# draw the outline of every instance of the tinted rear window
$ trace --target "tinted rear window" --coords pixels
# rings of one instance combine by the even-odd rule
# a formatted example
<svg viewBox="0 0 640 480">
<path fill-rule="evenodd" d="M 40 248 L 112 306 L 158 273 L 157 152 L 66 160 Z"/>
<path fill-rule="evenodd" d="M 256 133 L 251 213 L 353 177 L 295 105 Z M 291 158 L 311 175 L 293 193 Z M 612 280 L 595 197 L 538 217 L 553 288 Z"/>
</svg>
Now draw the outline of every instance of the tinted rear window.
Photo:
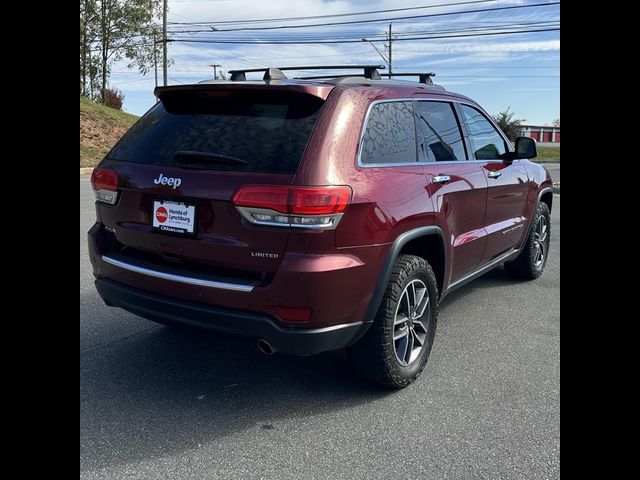
<svg viewBox="0 0 640 480">
<path fill-rule="evenodd" d="M 148 164 L 178 166 L 189 168 L 261 172 L 296 172 L 324 100 L 310 95 L 294 92 L 244 91 L 166 91 L 161 101 L 142 117 L 127 133 L 110 152 L 109 157 L 116 160 Z M 191 161 L 187 158 L 176 156 L 176 152 L 187 151 L 245 160 L 247 164 L 212 162 L 208 160 Z"/>
</svg>

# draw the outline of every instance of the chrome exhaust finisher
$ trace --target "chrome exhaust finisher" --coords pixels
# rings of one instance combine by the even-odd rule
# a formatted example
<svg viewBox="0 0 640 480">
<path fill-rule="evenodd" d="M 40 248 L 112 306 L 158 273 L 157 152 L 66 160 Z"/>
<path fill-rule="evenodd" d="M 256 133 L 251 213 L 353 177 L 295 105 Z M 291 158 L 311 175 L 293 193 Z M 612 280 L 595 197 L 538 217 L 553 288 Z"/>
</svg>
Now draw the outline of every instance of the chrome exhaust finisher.
<svg viewBox="0 0 640 480">
<path fill-rule="evenodd" d="M 273 355 L 277 351 L 275 347 L 273 346 L 267 341 L 263 339 L 258 339 L 257 344 L 258 349 L 264 354 L 267 355 Z"/>
</svg>

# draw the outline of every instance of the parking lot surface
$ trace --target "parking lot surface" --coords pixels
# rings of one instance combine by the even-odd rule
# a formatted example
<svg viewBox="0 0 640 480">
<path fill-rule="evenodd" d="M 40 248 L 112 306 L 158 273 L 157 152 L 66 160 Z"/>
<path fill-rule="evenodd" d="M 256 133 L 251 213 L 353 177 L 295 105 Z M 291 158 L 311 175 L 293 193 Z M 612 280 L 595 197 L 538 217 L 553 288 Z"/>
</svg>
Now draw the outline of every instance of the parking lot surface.
<svg viewBox="0 0 640 480">
<path fill-rule="evenodd" d="M 168 328 L 137 317 L 122 310 L 104 306 L 95 290 L 86 247 L 86 233 L 94 221 L 93 195 L 87 176 L 80 176 L 80 309 L 81 479 L 201 479 L 205 478 L 270 479 L 552 479 L 559 478 L 559 284 L 560 196 L 554 195 L 550 254 L 544 275 L 534 282 L 515 282 L 500 267 L 448 296 L 441 305 L 438 327 L 429 363 L 419 380 L 402 391 L 385 391 L 352 376 L 343 352 L 333 352 L 311 357 L 265 356 L 258 351 L 253 340 Z"/>
</svg>

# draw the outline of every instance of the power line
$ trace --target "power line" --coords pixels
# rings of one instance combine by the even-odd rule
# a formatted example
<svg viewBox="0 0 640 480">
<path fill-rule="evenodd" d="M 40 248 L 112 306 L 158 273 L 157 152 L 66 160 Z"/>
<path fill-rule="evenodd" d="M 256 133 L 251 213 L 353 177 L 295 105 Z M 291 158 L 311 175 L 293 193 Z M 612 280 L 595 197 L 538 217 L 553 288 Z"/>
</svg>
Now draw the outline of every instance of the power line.
<svg viewBox="0 0 640 480">
<path fill-rule="evenodd" d="M 457 66 L 438 66 L 436 65 L 432 67 L 434 70 L 455 69 L 463 69 L 467 70 L 480 69 L 534 69 L 559 69 L 559 66 L 535 66 L 531 67 L 527 66 L 487 66 L 479 67 Z M 401 69 L 405 69 L 409 67 L 396 67 Z"/>
<path fill-rule="evenodd" d="M 472 0 L 463 2 L 411 7 L 381 10 L 347 13 L 311 16 L 291 17 L 264 19 L 242 20 L 232 20 L 216 22 L 170 22 L 171 24 L 184 25 L 203 25 L 216 23 L 216 25 L 229 24 L 261 23 L 270 22 L 274 22 L 294 20 L 305 20 L 325 18 L 329 18 L 364 15 L 369 14 L 385 13 L 423 9 L 471 4 L 493 2 L 497 0 Z"/>
<path fill-rule="evenodd" d="M 226 53 L 222 53 L 218 50 L 207 50 L 191 45 L 185 45 L 186 47 L 207 53 L 207 54 L 225 58 L 226 59 L 232 60 L 238 63 L 242 63 L 249 66 L 254 66 L 255 64 L 251 62 L 252 59 L 248 57 L 237 55 L 230 55 Z M 308 58 L 307 56 L 302 58 Z"/>
<path fill-rule="evenodd" d="M 560 75 L 438 75 L 437 78 L 560 78 Z"/>
<path fill-rule="evenodd" d="M 480 20 L 476 21 L 460 20 L 440 20 L 436 23 L 441 24 L 460 24 L 464 25 L 471 24 L 501 24 L 510 23 L 515 21 L 518 19 L 507 19 L 503 20 Z M 212 25 L 212 24 L 219 25 L 219 23 L 211 22 L 200 23 L 198 22 L 190 24 L 186 23 L 182 24 L 178 22 L 167 22 L 171 25 L 175 25 L 171 28 L 187 28 L 191 26 L 195 27 L 200 25 L 203 28 Z M 208 32 L 213 31 L 209 28 L 202 30 Z M 549 21 L 561 21 L 557 18 Z M 176 30 L 179 31 L 189 31 L 187 30 Z M 406 25 L 401 23 L 400 23 L 400 25 Z M 173 14 L 170 11 L 169 14 Z M 527 22 L 521 22 L 524 23 L 529 23 Z M 464 11 L 459 13 L 464 13 Z M 533 21 L 534 23 L 537 21 Z"/>
<path fill-rule="evenodd" d="M 218 2 L 231 1 L 235 1 L 233 0 L 172 0 L 171 4 L 172 3 L 211 3 Z"/>
<path fill-rule="evenodd" d="M 411 50 L 403 49 L 403 53 L 443 54 L 459 55 L 472 54 L 475 56 L 496 56 L 504 53 L 508 54 L 515 53 L 523 53 L 527 54 L 534 53 L 560 53 L 556 50 L 490 50 L 486 51 L 468 50 Z M 353 52 L 355 53 L 347 53 L 327 55 L 321 55 L 315 56 L 312 58 L 349 58 L 365 56 L 369 54 Z M 304 56 L 296 56 L 283 58 L 281 57 L 261 57 L 262 62 L 271 60 L 279 62 L 300 59 L 309 59 L 308 55 Z M 183 45 L 189 48 L 193 48 L 203 52 L 215 55 L 220 55 L 217 51 L 211 50 L 207 50 L 189 45 Z M 232 60 L 240 61 L 233 57 L 228 57 Z M 521 67 L 524 68 L 539 68 L 537 67 Z M 239 57 L 243 59 L 248 57 Z M 453 67 L 445 67 L 448 68 L 455 68 Z"/>
<path fill-rule="evenodd" d="M 436 65 L 431 68 L 438 71 L 452 69 L 475 70 L 482 70 L 489 69 L 491 70 L 498 69 L 559 69 L 559 66 L 440 66 Z M 143 75 L 136 71 L 130 70 L 119 70 L 117 71 L 112 71 L 109 73 L 127 76 L 140 75 L 144 76 L 151 75 L 148 73 Z M 172 73 L 183 73 L 187 74 L 192 73 L 210 73 L 210 70 L 205 70 L 204 68 L 200 70 L 192 69 L 182 70 L 172 68 Z M 396 70 L 413 70 L 417 67 L 396 67 Z M 307 58 L 309 57 L 296 57 L 298 58 Z M 288 59 L 280 59 L 285 61 Z M 297 58 L 295 57 L 288 57 L 291 58 Z"/>
<path fill-rule="evenodd" d="M 443 50 L 431 50 L 421 49 L 417 50 L 409 49 L 403 49 L 403 53 L 429 53 L 460 54 L 460 55 L 472 53 L 477 55 L 485 53 L 492 56 L 496 54 L 505 53 L 555 53 L 559 54 L 559 47 L 558 49 L 520 50 L 509 50 L 505 49 L 493 50 L 472 50 L 474 49 L 456 50 L 449 49 Z M 308 58 L 307 56 L 302 58 Z"/>
<path fill-rule="evenodd" d="M 560 22 L 555 19 L 550 21 L 520 22 L 506 23 L 499 26 L 485 26 L 448 28 L 441 30 L 418 30 L 398 32 L 394 32 L 394 37 L 422 34 L 439 33 L 455 33 L 465 31 L 500 30 L 517 27 L 559 26 Z M 311 34 L 297 33 L 290 35 L 287 34 L 268 37 L 268 38 L 281 40 L 292 39 L 303 39 L 307 40 L 324 39 L 340 39 L 359 38 L 366 37 L 370 39 L 374 37 L 380 40 L 387 40 L 388 33 L 373 33 L 369 34 L 356 32 L 355 34 L 338 34 L 331 36 L 323 35 L 315 33 Z M 208 29 L 204 30 L 172 30 L 169 32 L 173 34 L 196 33 L 207 33 L 215 35 L 217 33 Z M 247 38 L 241 34 L 238 36 L 229 36 L 225 35 L 224 39 L 231 40 L 241 40 Z M 258 41 L 254 36 L 252 39 Z"/>
<path fill-rule="evenodd" d="M 345 25 L 380 22 L 386 22 L 400 20 L 420 18 L 429 18 L 456 15 L 472 13 L 477 13 L 509 10 L 518 9 L 544 7 L 557 5 L 561 2 L 540 3 L 536 4 L 497 7 L 482 9 L 466 10 L 462 11 L 408 16 L 373 19 L 314 24 L 294 25 L 288 25 L 265 27 L 244 27 L 232 29 L 215 29 L 219 32 L 245 31 L 252 30 L 267 30 L 284 29 L 333 26 L 336 25 Z M 212 22 L 211 25 L 216 24 Z"/>
<path fill-rule="evenodd" d="M 169 11 L 168 14 L 174 16 L 175 16 L 186 19 L 191 21 L 196 22 L 198 22 L 189 17 L 187 17 L 183 15 L 177 14 L 173 12 Z M 168 24 L 172 24 L 175 22 L 168 22 Z"/>
<path fill-rule="evenodd" d="M 172 38 L 167 41 L 170 42 L 199 43 L 230 44 L 246 44 L 250 45 L 283 44 L 327 44 L 350 43 L 361 43 L 363 40 L 338 40 L 316 41 L 283 41 L 261 40 L 257 41 L 225 40 L 190 39 L 186 38 Z M 559 31 L 560 27 L 556 28 L 532 29 L 501 32 L 480 33 L 470 34 L 448 35 L 439 35 L 404 38 L 397 38 L 393 41 L 409 41 L 431 39 L 461 38 L 468 37 L 486 36 L 516 34 L 555 31 Z"/>
</svg>

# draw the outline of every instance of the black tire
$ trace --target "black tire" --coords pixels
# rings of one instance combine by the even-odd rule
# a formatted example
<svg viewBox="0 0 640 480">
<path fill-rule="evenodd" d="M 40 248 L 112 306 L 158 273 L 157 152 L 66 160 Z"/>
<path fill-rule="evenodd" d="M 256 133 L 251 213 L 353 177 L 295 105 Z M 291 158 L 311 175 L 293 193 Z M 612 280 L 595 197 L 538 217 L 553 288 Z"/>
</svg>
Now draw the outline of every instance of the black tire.
<svg viewBox="0 0 640 480">
<path fill-rule="evenodd" d="M 346 350 L 354 371 L 373 382 L 392 388 L 404 388 L 415 380 L 425 367 L 430 353 L 437 324 L 438 302 L 438 290 L 435 276 L 431 267 L 423 258 L 411 255 L 400 255 L 392 271 L 391 277 L 373 324 L 363 338 Z M 417 287 L 420 293 L 412 295 L 415 301 L 420 295 L 425 285 L 429 301 L 418 302 L 417 310 L 423 304 L 424 314 L 409 323 L 394 325 L 394 321 L 401 308 L 411 310 L 409 296 L 403 297 L 406 287 L 410 296 L 412 285 Z M 400 332 L 407 327 L 407 337 L 404 356 L 411 355 L 410 349 L 420 341 L 418 336 L 423 337 L 421 350 L 416 353 L 417 357 L 406 365 L 401 364 L 399 357 L 403 355 L 400 345 L 404 340 L 397 340 L 399 353 L 396 355 L 396 341 L 394 341 L 394 331 Z M 397 304 L 402 298 L 404 303 L 401 307 Z"/>
<path fill-rule="evenodd" d="M 547 204 L 541 201 L 537 207 L 534 215 L 532 227 L 523 250 L 515 260 L 505 264 L 506 271 L 515 278 L 526 280 L 532 280 L 538 278 L 543 272 L 548 256 L 550 242 L 551 226 L 550 212 Z M 540 235 L 541 222 L 544 222 L 546 235 L 544 237 L 542 242 L 537 242 Z M 538 256 L 540 252 L 542 248 L 542 259 Z"/>
</svg>

